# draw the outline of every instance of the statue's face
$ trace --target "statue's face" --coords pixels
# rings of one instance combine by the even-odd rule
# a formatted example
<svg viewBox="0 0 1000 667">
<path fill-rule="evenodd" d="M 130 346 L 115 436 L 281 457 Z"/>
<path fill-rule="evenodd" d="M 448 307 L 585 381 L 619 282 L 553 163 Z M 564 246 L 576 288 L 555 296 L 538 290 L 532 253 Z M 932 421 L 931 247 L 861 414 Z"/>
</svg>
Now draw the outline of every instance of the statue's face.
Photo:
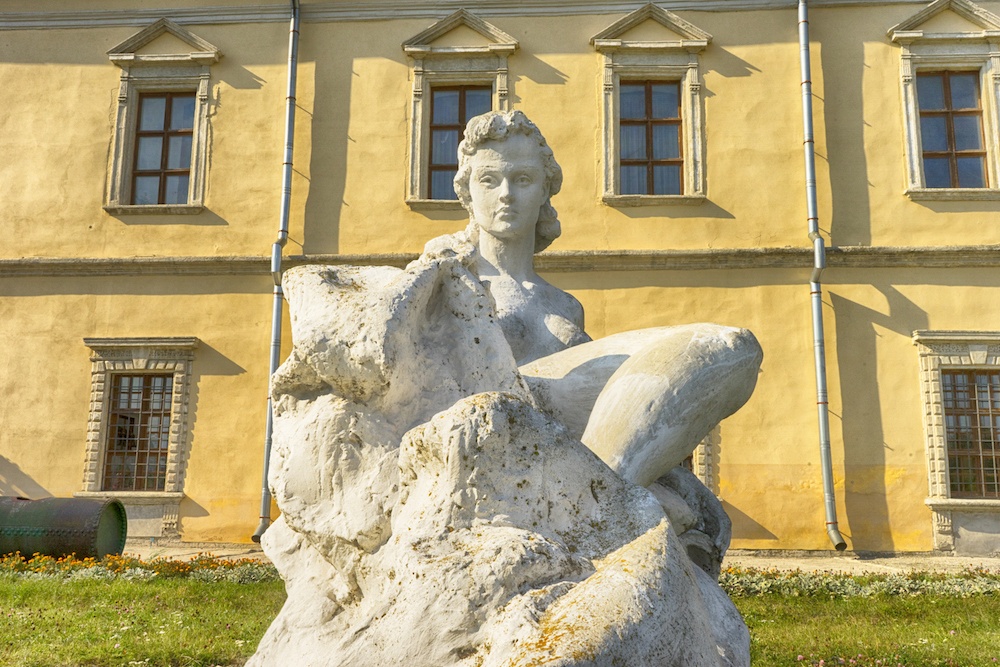
<svg viewBox="0 0 1000 667">
<path fill-rule="evenodd" d="M 472 218 L 482 231 L 500 239 L 510 239 L 526 235 L 533 237 L 540 210 L 548 196 L 541 152 L 537 142 L 525 135 L 514 134 L 501 141 L 489 141 L 483 144 L 469 160 L 471 170 L 469 187 L 472 204 Z"/>
</svg>

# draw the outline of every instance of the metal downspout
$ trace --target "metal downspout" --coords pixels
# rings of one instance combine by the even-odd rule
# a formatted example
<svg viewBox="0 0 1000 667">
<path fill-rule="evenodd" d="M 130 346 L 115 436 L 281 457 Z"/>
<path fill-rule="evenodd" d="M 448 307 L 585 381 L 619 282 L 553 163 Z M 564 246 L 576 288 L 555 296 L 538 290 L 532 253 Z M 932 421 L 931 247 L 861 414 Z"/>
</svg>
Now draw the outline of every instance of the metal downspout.
<svg viewBox="0 0 1000 667">
<path fill-rule="evenodd" d="M 271 342 L 270 348 L 269 381 L 279 366 L 280 356 L 283 303 L 282 278 L 282 251 L 287 241 L 288 235 L 294 138 L 297 75 L 297 60 L 300 14 L 299 0 L 291 0 L 291 16 L 289 34 L 288 74 L 286 103 L 282 189 L 278 236 L 272 246 L 271 261 L 271 272 L 274 284 L 273 293 Z M 273 416 L 272 400 L 268 391 L 260 512 L 260 522 L 252 537 L 253 542 L 259 542 L 270 523 L 271 495 L 268 482 L 269 460 L 272 446 Z"/>
<path fill-rule="evenodd" d="M 798 0 L 798 13 L 802 107 L 804 131 L 804 147 L 808 225 L 808 235 L 813 244 L 814 260 L 810 283 L 819 437 L 827 533 L 837 551 L 844 551 L 847 546 L 839 531 L 836 511 L 831 454 L 822 300 L 821 274 L 826 265 L 824 240 L 819 232 L 816 187 L 815 150 L 813 131 L 813 120 L 809 39 L 808 12 L 806 0 Z"/>
</svg>

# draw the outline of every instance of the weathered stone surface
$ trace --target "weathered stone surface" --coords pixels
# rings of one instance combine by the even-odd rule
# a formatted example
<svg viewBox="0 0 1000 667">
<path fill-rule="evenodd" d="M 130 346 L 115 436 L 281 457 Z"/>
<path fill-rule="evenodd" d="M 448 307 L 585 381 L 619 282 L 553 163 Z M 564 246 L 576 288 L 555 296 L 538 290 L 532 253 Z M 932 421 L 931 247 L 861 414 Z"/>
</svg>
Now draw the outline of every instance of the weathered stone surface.
<svg viewBox="0 0 1000 667">
<path fill-rule="evenodd" d="M 716 424 L 743 406 L 753 392 L 763 354 L 754 336 L 746 330 L 705 323 L 638 330 L 622 333 L 572 347 L 520 367 L 540 406 L 574 433 L 622 477 L 645 487 L 683 461 Z"/>
<path fill-rule="evenodd" d="M 460 152 L 457 190 L 471 217 L 468 231 L 429 242 L 422 256 L 405 268 L 300 267 L 284 275 L 294 341 L 291 356 L 272 378 L 274 425 L 270 485 L 283 515 L 262 538 L 264 548 L 287 582 L 288 600 L 248 664 L 347 667 L 527 667 L 531 666 L 744 667 L 750 665 L 747 627 L 713 578 L 729 541 L 729 523 L 717 500 L 695 477 L 675 467 L 715 424 L 747 401 L 754 385 L 761 352 L 750 332 L 712 325 L 651 329 L 588 343 L 581 304 L 534 273 L 531 254 L 558 235 L 559 223 L 549 201 L 561 182 L 561 172 L 539 131 L 519 112 L 481 116 L 470 123 Z"/>
<path fill-rule="evenodd" d="M 319 592 L 330 586 L 313 573 L 330 570 L 284 530 L 276 531 L 292 543 L 281 553 L 295 580 L 306 574 L 305 591 L 291 588 L 279 632 L 271 629 L 254 664 L 267 664 L 266 658 L 277 650 L 283 664 L 370 666 L 404 664 L 416 666 L 471 665 L 737 665 L 740 651 L 709 611 L 737 623 L 714 581 L 696 572 L 655 499 L 645 490 L 625 482 L 557 424 L 513 395 L 490 392 L 468 398 L 405 435 L 399 452 L 400 490 L 392 515 L 392 538 L 376 553 L 363 553 L 354 569 L 360 594 L 343 600 L 331 615 L 332 603 Z M 304 593 L 326 623 L 312 623 L 292 601 L 293 592 Z M 266 544 L 270 555 L 278 547 L 269 530 Z"/>
</svg>

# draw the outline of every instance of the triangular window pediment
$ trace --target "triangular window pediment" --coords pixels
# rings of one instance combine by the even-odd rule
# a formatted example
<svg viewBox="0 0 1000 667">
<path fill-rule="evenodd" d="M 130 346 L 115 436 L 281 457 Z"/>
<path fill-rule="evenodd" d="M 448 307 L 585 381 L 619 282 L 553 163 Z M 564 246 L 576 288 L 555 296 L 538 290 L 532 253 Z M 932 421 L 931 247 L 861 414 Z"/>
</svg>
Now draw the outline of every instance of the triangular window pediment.
<svg viewBox="0 0 1000 667">
<path fill-rule="evenodd" d="M 146 63 L 197 64 L 209 64 L 218 61 L 222 54 L 218 48 L 167 18 L 162 18 L 108 50 L 109 58 L 118 65 L 130 65 Z"/>
<path fill-rule="evenodd" d="M 619 19 L 592 37 L 591 42 L 598 50 L 613 48 L 677 48 L 689 50 L 700 50 L 705 48 L 712 38 L 710 34 L 677 15 L 654 4 L 650 3 Z"/>
<path fill-rule="evenodd" d="M 402 47 L 407 54 L 419 56 L 434 54 L 463 53 L 511 53 L 518 48 L 518 41 L 492 24 L 462 9 L 435 23 L 423 31 L 403 42 Z"/>
<path fill-rule="evenodd" d="M 887 34 L 893 41 L 904 42 L 925 39 L 982 39 L 1000 36 L 1000 17 L 968 0 L 936 0 L 920 11 L 890 29 Z"/>
<path fill-rule="evenodd" d="M 648 19 L 631 28 L 621 35 L 621 39 L 628 41 L 651 42 L 657 41 L 678 42 L 685 39 L 685 36 L 678 33 L 665 26 L 661 23 L 652 19 Z"/>
</svg>

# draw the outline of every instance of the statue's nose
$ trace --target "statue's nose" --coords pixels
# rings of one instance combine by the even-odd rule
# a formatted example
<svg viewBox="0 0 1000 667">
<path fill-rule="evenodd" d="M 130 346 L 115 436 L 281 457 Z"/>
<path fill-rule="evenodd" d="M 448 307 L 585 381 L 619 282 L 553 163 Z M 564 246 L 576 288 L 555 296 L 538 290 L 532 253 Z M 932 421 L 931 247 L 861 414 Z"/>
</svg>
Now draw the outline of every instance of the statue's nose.
<svg viewBox="0 0 1000 667">
<path fill-rule="evenodd" d="M 504 178 L 500 184 L 499 189 L 500 201 L 504 203 L 509 203 L 512 198 L 512 190 L 508 179 Z"/>
</svg>

